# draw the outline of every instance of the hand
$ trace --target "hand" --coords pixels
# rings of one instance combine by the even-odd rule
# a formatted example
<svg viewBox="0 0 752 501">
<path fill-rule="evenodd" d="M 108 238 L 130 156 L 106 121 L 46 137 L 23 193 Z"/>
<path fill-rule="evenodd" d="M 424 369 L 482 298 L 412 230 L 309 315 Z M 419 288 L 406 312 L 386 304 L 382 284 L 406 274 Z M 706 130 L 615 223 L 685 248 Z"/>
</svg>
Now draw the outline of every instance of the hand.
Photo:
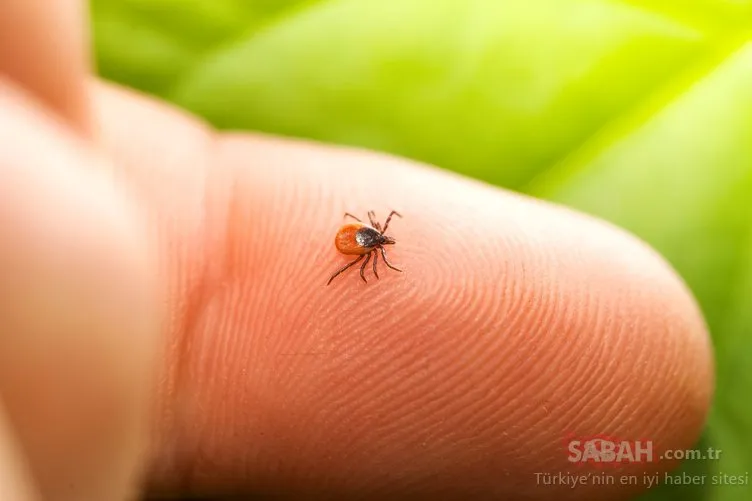
<svg viewBox="0 0 752 501">
<path fill-rule="evenodd" d="M 218 134 L 197 119 L 157 101 L 95 81 L 89 75 L 83 3 L 12 0 L 0 6 L 0 478 L 0 499 L 124 499 L 140 493 L 282 493 L 306 499 L 321 497 L 524 499 L 619 499 L 645 487 L 541 485 L 534 474 L 579 470 L 568 462 L 564 438 L 570 433 L 653 440 L 659 450 L 691 447 L 704 423 L 712 388 L 712 366 L 707 333 L 695 303 L 678 278 L 658 256 L 624 232 L 574 212 L 410 162 L 378 154 L 250 134 Z M 335 252 L 332 240 L 346 210 L 362 216 L 373 208 L 379 217 L 396 208 L 404 217 L 391 222 L 391 258 L 405 273 L 382 269 L 381 278 L 364 285 L 355 272 L 324 283 L 347 259 Z M 673 463 L 628 464 L 612 473 L 633 474 L 666 470 Z"/>
</svg>

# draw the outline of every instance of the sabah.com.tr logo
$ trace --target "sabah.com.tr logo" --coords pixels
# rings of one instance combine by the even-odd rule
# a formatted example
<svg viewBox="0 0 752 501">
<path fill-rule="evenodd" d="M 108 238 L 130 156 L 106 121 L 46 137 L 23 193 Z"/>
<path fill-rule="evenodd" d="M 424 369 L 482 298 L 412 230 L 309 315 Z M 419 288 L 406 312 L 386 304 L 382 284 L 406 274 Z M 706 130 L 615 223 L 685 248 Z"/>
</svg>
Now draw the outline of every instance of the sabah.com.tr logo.
<svg viewBox="0 0 752 501">
<path fill-rule="evenodd" d="M 598 466 L 617 466 L 632 463 L 650 463 L 658 461 L 709 460 L 720 460 L 722 450 L 711 447 L 704 449 L 670 449 L 656 452 L 653 440 L 626 440 L 604 435 L 599 435 L 587 437 L 578 437 L 571 435 L 566 438 L 567 460 L 572 463 L 587 464 Z"/>
</svg>

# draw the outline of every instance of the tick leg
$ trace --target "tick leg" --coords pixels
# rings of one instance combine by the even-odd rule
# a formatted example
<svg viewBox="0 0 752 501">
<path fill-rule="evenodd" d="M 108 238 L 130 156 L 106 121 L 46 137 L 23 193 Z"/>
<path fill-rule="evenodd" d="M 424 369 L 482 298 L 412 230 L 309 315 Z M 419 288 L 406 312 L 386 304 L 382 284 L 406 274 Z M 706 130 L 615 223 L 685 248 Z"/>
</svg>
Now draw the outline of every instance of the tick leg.
<svg viewBox="0 0 752 501">
<path fill-rule="evenodd" d="M 377 280 L 379 278 L 377 270 L 378 253 L 375 251 L 373 251 L 373 272 Z"/>
<path fill-rule="evenodd" d="M 350 217 L 354 219 L 359 222 L 363 222 L 360 219 L 355 216 L 351 214 L 346 212 L 344 215 L 344 217 Z"/>
<path fill-rule="evenodd" d="M 381 227 L 379 222 L 375 220 L 375 212 L 371 210 L 371 211 L 368 212 L 368 216 L 372 227 L 381 232 Z"/>
<path fill-rule="evenodd" d="M 395 215 L 401 218 L 403 216 L 396 211 L 391 211 L 385 222 L 384 227 L 382 233 L 385 233 L 392 218 Z"/>
<path fill-rule="evenodd" d="M 402 272 L 402 270 L 395 267 L 389 263 L 385 250 L 382 246 L 381 248 L 381 252 L 383 260 L 388 267 L 396 271 L 401 272 Z"/>
<path fill-rule="evenodd" d="M 362 279 L 366 284 L 368 282 L 367 281 L 364 274 L 364 271 L 371 257 L 371 253 L 368 253 L 365 260 L 362 265 L 360 271 L 360 275 Z"/>
<path fill-rule="evenodd" d="M 366 259 L 363 263 L 360 268 L 360 278 L 362 278 L 365 283 L 368 283 L 368 279 L 367 281 L 364 273 L 368 264 L 368 260 L 369 262 L 371 258 L 371 254 L 370 252 L 367 254 L 363 254 L 366 258 Z"/>
<path fill-rule="evenodd" d="M 353 261 L 349 263 L 332 275 L 326 285 L 329 285 L 335 277 L 342 273 L 363 259 L 364 255 L 362 255 Z"/>
</svg>

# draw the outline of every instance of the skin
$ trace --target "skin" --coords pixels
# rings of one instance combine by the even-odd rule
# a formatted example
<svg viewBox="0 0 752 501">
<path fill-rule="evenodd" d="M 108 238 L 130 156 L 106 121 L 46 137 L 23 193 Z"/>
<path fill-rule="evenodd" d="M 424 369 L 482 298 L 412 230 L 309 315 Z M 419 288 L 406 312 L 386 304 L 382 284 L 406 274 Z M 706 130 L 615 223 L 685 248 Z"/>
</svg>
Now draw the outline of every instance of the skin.
<svg viewBox="0 0 752 501">
<path fill-rule="evenodd" d="M 95 81 L 89 74 L 83 3 L 10 0 L 0 6 L 0 354 L 0 498 L 5 500 L 62 499 L 125 500 L 138 493 L 272 493 L 310 498 L 624 499 L 634 490 L 618 486 L 536 486 L 534 473 L 570 470 L 563 441 L 568 433 L 652 439 L 659 450 L 691 447 L 703 426 L 712 393 L 713 370 L 707 332 L 692 297 L 664 261 L 636 239 L 595 219 L 424 166 L 378 154 L 250 134 L 217 134 L 197 119 L 157 101 Z M 405 216 L 388 231 L 397 241 L 390 254 L 406 270 L 370 283 L 344 279 L 325 288 L 325 278 L 346 260 L 331 243 L 344 211 L 384 213 L 394 206 Z M 628 465 L 621 472 L 663 471 L 672 464 Z"/>
</svg>

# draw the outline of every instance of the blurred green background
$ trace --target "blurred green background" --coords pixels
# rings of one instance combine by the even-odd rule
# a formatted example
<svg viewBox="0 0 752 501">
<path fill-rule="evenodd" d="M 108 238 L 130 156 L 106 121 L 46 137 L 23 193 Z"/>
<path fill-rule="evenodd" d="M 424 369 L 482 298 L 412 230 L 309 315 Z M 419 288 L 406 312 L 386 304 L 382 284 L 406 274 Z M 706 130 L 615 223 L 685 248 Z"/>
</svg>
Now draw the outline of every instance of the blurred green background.
<svg viewBox="0 0 752 501">
<path fill-rule="evenodd" d="M 685 468 L 711 475 L 752 473 L 752 135 L 752 0 L 329 0 L 94 0 L 92 18 L 98 67 L 103 77 L 155 94 L 195 112 L 222 128 L 253 129 L 381 150 L 427 162 L 512 189 L 560 202 L 620 224 L 652 244 L 675 266 L 697 296 L 713 334 L 717 360 L 717 396 L 702 444 L 723 450 L 720 461 L 687 463 Z M 657 489 L 644 499 L 752 500 L 752 487 L 706 485 Z"/>
</svg>

